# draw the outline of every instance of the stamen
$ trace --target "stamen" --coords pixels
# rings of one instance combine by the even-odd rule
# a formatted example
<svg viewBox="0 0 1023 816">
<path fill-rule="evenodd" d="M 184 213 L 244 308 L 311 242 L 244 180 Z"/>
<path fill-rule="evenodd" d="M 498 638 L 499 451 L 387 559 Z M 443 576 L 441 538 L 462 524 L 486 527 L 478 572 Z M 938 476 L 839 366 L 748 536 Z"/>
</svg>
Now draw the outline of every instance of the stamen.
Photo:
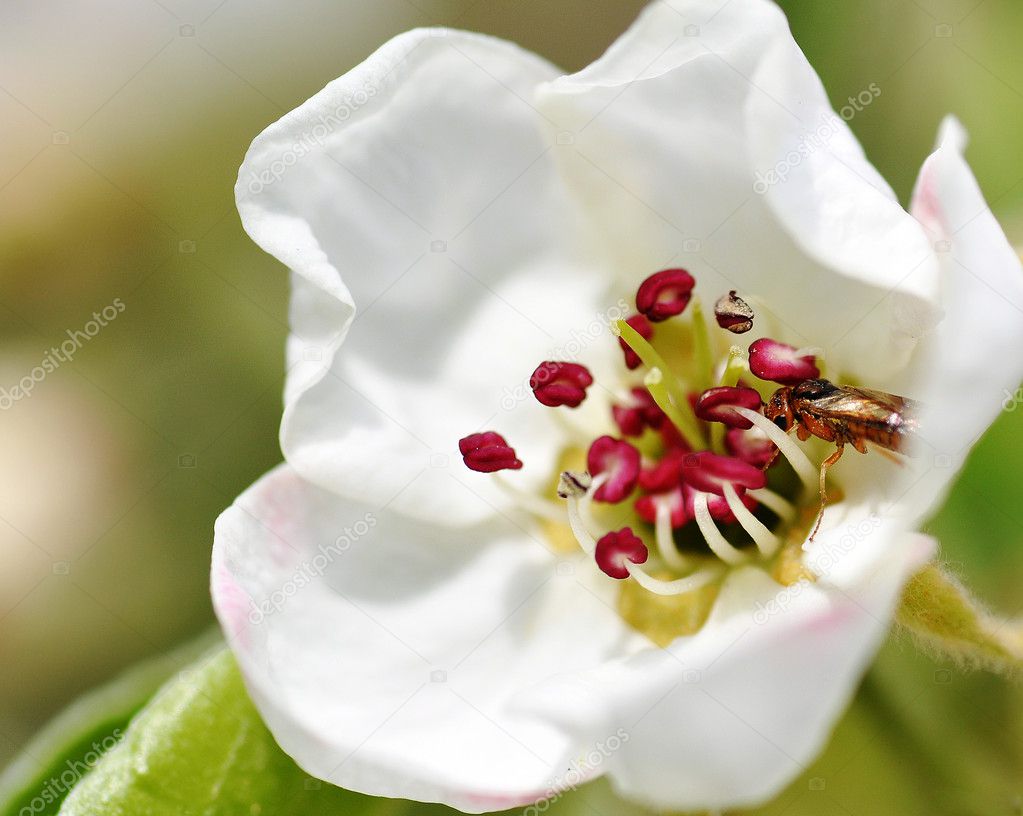
<svg viewBox="0 0 1023 816">
<path fill-rule="evenodd" d="M 655 538 L 659 554 L 667 566 L 677 572 L 681 572 L 688 568 L 688 560 L 682 556 L 675 543 L 673 535 L 673 528 L 682 524 L 674 525 L 673 510 L 669 503 L 671 499 L 664 497 L 658 497 L 654 499 L 655 509 Z M 676 500 L 681 507 L 684 516 L 684 503 L 681 496 L 681 490 L 677 489 L 678 495 Z"/>
<path fill-rule="evenodd" d="M 727 295 L 721 297 L 715 304 L 715 316 L 719 326 L 735 334 L 745 333 L 752 329 L 754 316 L 753 310 L 742 298 L 738 297 L 735 290 L 731 290 Z"/>
<path fill-rule="evenodd" d="M 648 427 L 656 430 L 662 427 L 666 416 L 656 403 L 648 389 L 640 387 L 631 389 L 630 396 L 626 402 L 612 405 L 612 416 L 624 436 L 641 436 L 644 430 Z"/>
<path fill-rule="evenodd" d="M 707 323 L 704 316 L 700 299 L 694 298 L 692 308 L 693 349 L 697 369 L 698 385 L 702 390 L 712 386 L 713 364 L 710 348 L 710 343 Z"/>
<path fill-rule="evenodd" d="M 610 478 L 609 474 L 605 473 L 592 478 L 592 482 L 589 489 L 579 500 L 579 509 L 580 515 L 587 528 L 591 530 L 598 528 L 598 524 L 593 514 L 592 506 L 596 492 L 602 489 Z"/>
<path fill-rule="evenodd" d="M 648 549 L 641 539 L 633 533 L 630 527 L 625 527 L 618 531 L 613 531 L 606 534 L 597 541 L 594 556 L 598 567 L 608 576 L 621 580 L 629 577 L 630 573 L 627 565 L 645 563 L 648 558 Z"/>
<path fill-rule="evenodd" d="M 469 435 L 459 440 L 459 450 L 467 467 L 475 472 L 491 473 L 501 470 L 508 469 L 517 470 L 523 468 L 523 463 L 517 458 L 514 450 L 499 433 L 488 431 Z"/>
<path fill-rule="evenodd" d="M 734 410 L 734 405 L 756 410 L 761 407 L 761 398 L 759 393 L 753 389 L 744 387 L 720 386 L 708 389 L 699 396 L 695 406 L 695 412 L 697 417 L 706 421 L 719 422 L 729 427 L 747 430 L 753 427 L 750 421 L 738 415 Z"/>
<path fill-rule="evenodd" d="M 583 502 L 589 495 L 589 490 L 592 485 L 588 474 L 580 474 L 566 471 L 561 474 L 558 491 L 558 495 L 565 499 L 567 504 L 567 513 L 570 527 L 579 545 L 587 555 L 592 556 L 596 549 L 596 541 L 589 531 L 590 524 L 583 518 L 582 507 Z"/>
<path fill-rule="evenodd" d="M 611 325 L 613 333 L 623 340 L 638 354 L 644 366 L 651 371 L 658 369 L 666 381 L 667 389 L 666 393 L 670 393 L 672 402 L 681 408 L 688 407 L 688 395 L 682 387 L 680 378 L 674 375 L 666 362 L 648 341 L 644 338 L 624 320 L 619 320 Z M 695 418 L 689 425 L 695 425 Z M 659 402 L 660 407 L 664 410 L 664 406 Z"/>
<path fill-rule="evenodd" d="M 781 542 L 743 503 L 731 483 L 724 483 L 724 495 L 730 509 L 738 522 L 753 540 L 764 557 L 771 557 L 777 550 Z"/>
<path fill-rule="evenodd" d="M 785 385 L 793 385 L 807 379 L 813 379 L 820 376 L 820 371 L 815 364 L 814 356 L 792 346 L 765 337 L 754 341 L 749 348 L 749 363 L 751 372 L 760 379 L 776 382 Z"/>
<path fill-rule="evenodd" d="M 758 427 L 751 427 L 748 431 L 737 428 L 728 429 L 724 435 L 724 446 L 728 453 L 758 468 L 766 468 L 776 457 L 778 450 L 773 442 Z"/>
<path fill-rule="evenodd" d="M 812 490 L 816 490 L 818 486 L 818 475 L 817 471 L 801 448 L 783 431 L 760 413 L 741 407 L 735 407 L 734 410 L 751 421 L 755 427 L 759 428 L 778 448 L 782 455 L 787 459 L 806 488 Z"/>
<path fill-rule="evenodd" d="M 640 286 L 636 295 L 636 308 L 653 322 L 663 321 L 684 311 L 690 300 L 692 290 L 695 285 L 695 280 L 686 270 L 679 268 L 661 270 L 648 277 Z"/>
<path fill-rule="evenodd" d="M 796 506 L 780 495 L 767 488 L 762 488 L 747 491 L 747 494 L 779 516 L 783 521 L 788 522 L 795 518 L 797 510 Z"/>
<path fill-rule="evenodd" d="M 747 559 L 745 555 L 730 544 L 719 531 L 711 516 L 708 504 L 708 497 L 706 493 L 698 491 L 693 496 L 694 516 L 701 533 L 712 552 L 727 564 L 734 565 L 745 563 Z"/>
<path fill-rule="evenodd" d="M 745 352 L 737 345 L 732 345 L 729 350 L 729 356 L 719 381 L 719 386 L 736 386 L 741 376 L 749 370 L 748 362 Z"/>
<path fill-rule="evenodd" d="M 681 449 L 671 449 L 665 453 L 655 465 L 641 470 L 638 481 L 641 488 L 650 493 L 664 493 L 680 485 L 683 463 L 687 452 Z"/>
<path fill-rule="evenodd" d="M 663 581 L 652 577 L 641 567 L 630 564 L 626 564 L 629 574 L 645 589 L 655 594 L 666 596 L 671 596 L 685 594 L 696 590 L 718 579 L 724 573 L 724 567 L 716 565 L 698 570 L 685 577 L 670 581 Z"/>
<path fill-rule="evenodd" d="M 626 319 L 626 323 L 638 333 L 644 340 L 649 340 L 653 337 L 654 331 L 653 327 L 647 317 L 641 314 L 637 314 Z M 619 336 L 619 343 L 624 353 L 625 363 L 626 367 L 630 370 L 634 370 L 642 365 L 642 360 L 623 338 Z"/>
<path fill-rule="evenodd" d="M 670 421 L 682 435 L 689 446 L 702 447 L 705 443 L 703 434 L 696 422 L 695 418 L 691 418 L 692 407 L 687 399 L 683 401 L 684 408 L 680 408 L 673 400 L 664 381 L 662 369 L 654 367 L 649 369 L 644 379 L 644 384 L 659 408 L 663 411 Z"/>
<path fill-rule="evenodd" d="M 586 390 L 593 382 L 593 377 L 583 365 L 567 362 L 545 361 L 539 365 L 530 377 L 529 384 L 537 400 L 542 404 L 549 407 L 566 406 L 570 408 L 578 407 L 586 397 Z"/>
<path fill-rule="evenodd" d="M 681 474 L 683 481 L 701 492 L 723 495 L 723 485 L 729 483 L 737 484 L 748 489 L 760 488 L 766 486 L 766 476 L 764 471 L 734 457 L 724 456 L 707 451 L 687 454 L 684 459 Z"/>
<path fill-rule="evenodd" d="M 617 503 L 625 499 L 634 489 L 638 480 L 641 464 L 641 458 L 638 450 L 627 442 L 608 436 L 602 436 L 595 440 L 590 447 L 587 456 L 588 471 L 595 477 L 606 473 L 609 477 L 599 489 L 592 491 L 594 500 L 602 502 Z"/>
</svg>

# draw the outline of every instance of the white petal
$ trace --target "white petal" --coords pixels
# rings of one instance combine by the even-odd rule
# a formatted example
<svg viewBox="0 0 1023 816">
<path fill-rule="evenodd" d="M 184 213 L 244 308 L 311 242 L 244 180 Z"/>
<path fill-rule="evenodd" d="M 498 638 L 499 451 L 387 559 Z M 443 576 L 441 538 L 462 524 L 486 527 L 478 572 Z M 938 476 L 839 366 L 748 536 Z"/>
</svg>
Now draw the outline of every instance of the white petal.
<svg viewBox="0 0 1023 816">
<path fill-rule="evenodd" d="M 905 364 L 915 336 L 928 325 L 936 295 L 936 264 L 924 231 L 902 208 L 865 157 L 843 121 L 832 111 L 818 79 L 792 39 L 781 10 L 766 0 L 676 0 L 654 3 L 599 61 L 575 75 L 559 79 L 541 89 L 538 105 L 573 142 L 557 154 L 578 196 L 592 207 L 595 233 L 619 267 L 638 277 L 670 262 L 684 265 L 696 274 L 703 297 L 710 302 L 731 287 L 763 298 L 760 325 L 796 344 L 826 347 L 831 368 L 879 386 Z M 798 156 L 785 181 L 763 188 L 757 182 L 795 150 Z M 826 116 L 829 135 L 804 157 L 799 149 L 811 140 Z"/>
<path fill-rule="evenodd" d="M 904 580 L 933 554 L 934 542 L 920 535 L 888 535 L 892 528 L 880 524 L 848 544 L 840 527 L 830 536 L 824 531 L 812 557 L 823 574 L 818 583 L 781 588 L 757 568 L 746 567 L 729 576 L 709 621 L 696 636 L 677 639 L 667 650 L 651 650 L 587 674 L 547 685 L 545 714 L 594 740 L 605 740 L 620 727 L 629 737 L 607 763 L 607 773 L 619 792 L 653 807 L 676 811 L 709 810 L 757 805 L 771 798 L 807 767 L 823 747 L 887 630 Z"/>
<path fill-rule="evenodd" d="M 549 64 L 511 45 L 482 36 L 437 29 L 403 34 L 256 138 L 240 172 L 236 196 L 244 225 L 255 240 L 293 270 L 292 330 L 282 443 L 286 457 L 305 477 L 336 493 L 453 526 L 477 521 L 503 504 L 486 479 L 465 472 L 457 455 L 458 437 L 489 428 L 505 434 L 529 469 L 513 478 L 532 484 L 548 478 L 563 435 L 527 389 L 534 366 L 558 351 L 562 359 L 585 356 L 599 346 L 620 355 L 598 312 L 610 305 L 608 286 L 584 264 L 570 208 L 529 100 L 535 85 L 557 74 Z"/>
<path fill-rule="evenodd" d="M 925 515 L 938 506 L 947 487 L 974 443 L 1004 407 L 1013 405 L 1023 373 L 1023 266 L 988 206 L 963 155 L 966 138 L 960 123 L 951 117 L 942 124 L 936 151 L 924 162 L 913 197 L 912 212 L 930 232 L 941 257 L 943 320 L 922 349 L 919 389 L 923 405 L 920 454 L 923 463 L 910 497 L 919 514 Z"/>
<path fill-rule="evenodd" d="M 453 532 L 344 500 L 308 484 L 286 465 L 272 472 L 239 498 L 217 521 L 211 586 L 215 605 L 257 706 L 280 745 L 310 774 L 349 789 L 376 795 L 446 803 L 469 812 L 501 809 L 543 798 L 570 758 L 586 747 L 556 725 L 526 713 L 534 687 L 548 677 L 584 670 L 643 648 L 649 641 L 627 630 L 602 591 L 610 585 L 606 579 L 589 588 L 583 565 L 570 559 L 559 562 L 529 534 L 505 523 Z"/>
</svg>

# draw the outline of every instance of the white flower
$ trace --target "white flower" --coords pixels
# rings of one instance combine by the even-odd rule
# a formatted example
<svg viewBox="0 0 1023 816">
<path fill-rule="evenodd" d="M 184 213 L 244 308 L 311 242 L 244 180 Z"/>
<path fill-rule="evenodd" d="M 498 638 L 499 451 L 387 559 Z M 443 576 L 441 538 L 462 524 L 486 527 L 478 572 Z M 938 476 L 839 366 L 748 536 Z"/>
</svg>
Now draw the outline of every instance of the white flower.
<svg viewBox="0 0 1023 816">
<path fill-rule="evenodd" d="M 279 743 L 309 774 L 370 794 L 443 802 L 472 813 L 525 804 L 603 774 L 626 796 L 662 809 L 704 809 L 754 804 L 772 796 L 816 756 L 888 628 L 903 581 L 933 554 L 933 541 L 914 532 L 1020 375 L 1023 293 L 1021 269 L 962 159 L 960 129 L 950 121 L 921 176 L 911 217 L 866 159 L 793 40 L 780 10 L 765 0 L 684 0 L 653 5 L 596 63 L 571 77 L 512 45 L 471 33 L 425 29 L 400 36 L 256 138 L 239 175 L 238 206 L 249 234 L 294 271 L 282 444 L 287 462 L 244 493 L 217 523 L 213 560 L 213 600 L 253 697 Z M 685 266 L 704 305 L 734 288 L 756 306 L 755 333 L 821 352 L 829 378 L 924 399 L 920 439 L 911 466 L 899 467 L 878 454 L 847 453 L 832 475 L 844 498 L 828 507 L 820 534 L 800 552 L 817 504 L 814 490 L 778 489 L 796 504 L 797 520 L 773 522 L 761 545 L 795 558 L 730 557 L 711 568 L 720 587 L 707 622 L 682 620 L 710 590 L 663 599 L 635 582 L 671 591 L 649 578 L 686 575 L 667 552 L 621 583 L 606 577 L 582 551 L 566 552 L 546 515 L 564 451 L 613 429 L 608 404 L 629 390 L 617 343 L 607 331 L 648 274 L 665 266 Z M 539 362 L 579 359 L 597 379 L 580 409 L 544 408 L 526 382 Z M 468 472 L 454 453 L 459 437 L 494 428 L 505 437 L 525 466 L 504 481 Z M 569 500 L 585 548 L 632 505 L 594 511 L 593 492 Z M 722 363 L 733 338 L 711 324 L 713 362 Z M 712 373 L 696 354 L 679 364 L 695 384 Z M 700 323 L 677 317 L 682 338 L 699 339 Z M 786 517 L 789 505 L 761 491 Z"/>
</svg>

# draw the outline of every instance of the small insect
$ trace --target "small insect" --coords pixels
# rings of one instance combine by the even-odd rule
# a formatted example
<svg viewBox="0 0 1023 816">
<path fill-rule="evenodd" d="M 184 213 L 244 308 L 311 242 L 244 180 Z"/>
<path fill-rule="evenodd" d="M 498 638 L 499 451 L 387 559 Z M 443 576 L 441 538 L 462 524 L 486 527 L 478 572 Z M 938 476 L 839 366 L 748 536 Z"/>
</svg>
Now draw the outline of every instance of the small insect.
<svg viewBox="0 0 1023 816">
<path fill-rule="evenodd" d="M 847 443 L 861 453 L 867 453 L 867 443 L 875 445 L 882 452 L 895 460 L 894 454 L 902 453 L 918 427 L 916 403 L 903 397 L 876 390 L 850 386 L 836 385 L 825 379 L 807 379 L 793 386 L 780 387 L 770 398 L 764 410 L 765 417 L 787 433 L 794 427 L 801 442 L 814 436 L 837 445 L 836 450 L 821 464 L 820 479 L 821 515 L 826 501 L 825 481 L 828 469 L 840 459 Z M 814 530 L 815 534 L 823 515 Z"/>
</svg>

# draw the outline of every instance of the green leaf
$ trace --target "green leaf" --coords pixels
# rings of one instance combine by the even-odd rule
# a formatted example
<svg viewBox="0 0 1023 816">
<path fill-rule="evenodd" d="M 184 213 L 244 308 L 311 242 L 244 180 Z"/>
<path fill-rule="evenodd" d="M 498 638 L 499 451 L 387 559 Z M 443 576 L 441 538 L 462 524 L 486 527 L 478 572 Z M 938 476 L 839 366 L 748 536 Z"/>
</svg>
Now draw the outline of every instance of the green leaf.
<svg viewBox="0 0 1023 816">
<path fill-rule="evenodd" d="M 278 747 L 250 701 L 231 652 L 222 647 L 170 681 L 130 724 L 121 743 L 107 754 L 68 796 L 59 812 L 63 816 L 325 816 L 363 814 L 382 816 L 457 814 L 444 806 L 369 797 L 342 790 L 308 776 Z M 546 812 L 563 816 L 606 811 L 625 816 L 642 814 L 642 810 L 617 801 L 603 782 L 566 795 Z"/>
<path fill-rule="evenodd" d="M 275 744 L 248 697 L 231 653 L 222 647 L 170 681 L 131 723 L 120 745 L 104 757 L 67 798 L 60 811 L 61 816 L 205 816 L 245 814 L 272 816 L 352 813 L 353 796 L 309 778 Z"/>
<path fill-rule="evenodd" d="M 141 663 L 113 681 L 81 697 L 44 727 L 0 776 L 0 816 L 51 816 L 56 813 L 69 790 L 98 758 L 100 751 L 126 730 L 129 720 L 152 696 L 171 674 L 192 662 L 220 639 L 219 632 L 212 632 L 170 653 Z"/>
<path fill-rule="evenodd" d="M 932 563 L 915 575 L 906 586 L 897 616 L 899 623 L 906 627 L 924 648 L 967 667 L 979 667 L 1006 674 L 1017 674 L 1023 666 L 1023 622 L 999 619 L 982 608 L 957 580 Z"/>
</svg>

